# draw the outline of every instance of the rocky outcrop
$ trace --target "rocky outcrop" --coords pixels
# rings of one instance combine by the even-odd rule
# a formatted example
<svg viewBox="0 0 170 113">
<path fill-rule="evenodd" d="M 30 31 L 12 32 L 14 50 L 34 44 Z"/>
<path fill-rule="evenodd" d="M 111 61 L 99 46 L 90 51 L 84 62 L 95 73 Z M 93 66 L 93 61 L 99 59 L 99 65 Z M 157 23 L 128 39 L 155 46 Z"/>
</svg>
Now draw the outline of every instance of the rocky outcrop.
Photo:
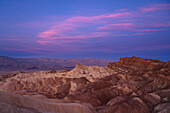
<svg viewBox="0 0 170 113">
<path fill-rule="evenodd" d="M 149 72 L 147 71 L 151 71 L 151 73 L 157 73 L 159 72 L 166 76 L 170 75 L 170 61 L 165 63 L 166 62 L 164 62 L 157 60 L 147 59 L 143 59 L 138 57 L 132 56 L 134 57 L 130 57 L 120 58 L 120 61 L 118 62 L 109 63 L 108 67 L 110 67 L 112 69 L 116 69 L 117 67 L 123 69 L 125 69 L 130 72 L 137 72 L 137 74 L 139 74 L 141 73 L 142 74 L 147 72 L 145 71 Z"/>
<path fill-rule="evenodd" d="M 106 67 L 90 66 L 85 66 L 78 63 L 73 70 L 67 70 L 58 72 L 52 71 L 44 71 L 33 73 L 20 73 L 12 77 L 7 79 L 0 82 L 0 90 L 3 91 L 14 93 L 18 95 L 27 95 L 34 92 L 34 95 L 41 95 L 41 98 L 50 99 L 58 103 L 77 103 L 83 105 L 88 102 L 92 107 L 88 107 L 92 112 L 107 113 L 152 113 L 163 112 L 168 113 L 170 109 L 169 107 L 170 103 L 170 62 L 163 62 L 155 60 L 138 58 L 139 57 L 124 57 L 126 58 L 121 58 L 119 62 L 115 62 L 111 63 Z M 32 110 L 39 110 L 37 108 Z M 91 110 L 95 108 L 95 111 Z"/>
<path fill-rule="evenodd" d="M 13 77 L 19 73 L 8 73 L 10 74 L 6 74 L 0 75 L 0 81 L 4 81 L 5 79 Z"/>
<path fill-rule="evenodd" d="M 76 66 L 73 70 L 69 71 L 66 75 L 68 76 L 75 77 L 85 77 L 91 82 L 93 82 L 99 79 L 103 78 L 107 76 L 109 76 L 113 74 L 115 74 L 118 72 L 114 72 L 116 71 L 110 69 L 107 67 L 90 66 L 86 66 L 79 63 L 78 62 Z"/>
<path fill-rule="evenodd" d="M 90 108 L 90 106 L 77 103 L 61 103 L 52 101 L 48 99 L 39 99 L 34 97 L 26 96 L 22 96 L 9 93 L 5 92 L 0 92 L 0 111 L 4 113 L 17 113 L 15 112 L 24 113 L 45 113 L 49 112 L 56 113 L 93 113 L 92 108 Z"/>
<path fill-rule="evenodd" d="M 74 69 L 70 71 L 63 71 L 59 72 L 49 71 L 50 72 L 45 71 L 33 73 L 20 73 L 13 77 L 8 79 L 7 81 L 4 81 L 0 83 L 1 84 L 0 89 L 2 91 L 6 91 L 11 92 L 23 90 L 30 91 L 32 91 L 40 93 L 47 93 L 53 95 L 63 95 L 62 97 L 64 97 L 64 95 L 70 94 L 79 89 L 83 86 L 89 83 L 89 82 L 93 82 L 110 75 L 115 73 L 117 73 L 112 70 L 106 67 L 90 66 L 85 66 L 78 63 Z"/>
</svg>

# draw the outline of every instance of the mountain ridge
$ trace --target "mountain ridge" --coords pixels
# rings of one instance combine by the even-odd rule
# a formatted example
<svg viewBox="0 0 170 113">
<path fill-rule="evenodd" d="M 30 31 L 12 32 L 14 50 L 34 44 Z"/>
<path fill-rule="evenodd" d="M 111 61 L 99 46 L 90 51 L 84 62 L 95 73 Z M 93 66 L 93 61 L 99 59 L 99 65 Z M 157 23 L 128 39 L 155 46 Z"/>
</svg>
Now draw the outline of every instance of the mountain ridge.
<svg viewBox="0 0 170 113">
<path fill-rule="evenodd" d="M 98 67 L 100 66 L 87 66 L 77 63 L 76 67 L 72 70 L 58 71 L 42 71 L 30 73 L 16 73 L 15 75 L 5 76 L 0 80 L 0 106 L 2 110 L 8 110 L 4 113 L 11 113 L 12 110 L 18 110 L 24 107 L 30 108 L 28 109 L 24 109 L 26 113 L 32 109 L 42 112 L 79 113 L 145 113 L 169 113 L 170 109 L 170 62 L 163 62 L 155 60 L 149 59 L 144 59 L 137 57 L 125 57 L 120 59 L 120 61 L 116 62 L 109 63 L 108 66 Z M 77 109 L 81 109 L 81 111 L 75 112 L 75 107 L 77 111 Z M 68 108 L 68 104 L 72 106 Z M 6 109 L 10 107 L 12 109 Z M 24 97 L 28 97 L 27 99 Z M 17 108 L 15 107 L 17 104 Z"/>
<path fill-rule="evenodd" d="M 102 59 L 88 58 L 71 58 L 65 59 L 49 58 L 16 58 L 5 56 L 0 56 L 0 69 L 3 70 L 22 70 L 30 68 L 35 67 L 39 68 L 40 70 L 57 69 L 55 70 L 66 69 L 71 69 L 75 67 L 75 66 L 78 62 L 84 65 L 91 66 L 89 65 L 100 66 L 105 66 L 110 62 L 114 62 L 111 60 Z"/>
</svg>

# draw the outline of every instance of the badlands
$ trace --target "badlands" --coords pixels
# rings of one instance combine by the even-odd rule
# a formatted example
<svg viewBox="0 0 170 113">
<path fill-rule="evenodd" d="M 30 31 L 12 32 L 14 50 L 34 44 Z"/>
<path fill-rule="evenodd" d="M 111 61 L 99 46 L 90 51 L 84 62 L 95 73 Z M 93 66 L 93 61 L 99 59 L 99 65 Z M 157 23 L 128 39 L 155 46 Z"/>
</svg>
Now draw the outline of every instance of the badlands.
<svg viewBox="0 0 170 113">
<path fill-rule="evenodd" d="M 26 73 L 20 72 L 13 75 L 1 77 L 0 86 L 0 113 L 170 113 L 170 61 L 166 62 L 158 61 L 159 60 L 144 59 L 136 57 L 124 57 L 118 62 L 109 63 L 108 66 L 103 67 L 93 66 L 86 66 L 78 63 L 74 69 L 70 70 L 54 71 L 56 70 L 48 71 L 42 71 L 30 73 Z"/>
</svg>

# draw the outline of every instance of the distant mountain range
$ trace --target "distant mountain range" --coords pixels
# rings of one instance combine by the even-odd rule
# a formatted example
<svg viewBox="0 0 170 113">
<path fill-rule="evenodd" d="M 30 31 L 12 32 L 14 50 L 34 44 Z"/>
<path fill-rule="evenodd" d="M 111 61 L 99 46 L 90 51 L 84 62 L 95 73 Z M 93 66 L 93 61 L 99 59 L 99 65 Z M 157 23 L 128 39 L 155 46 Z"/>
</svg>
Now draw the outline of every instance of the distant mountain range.
<svg viewBox="0 0 170 113">
<path fill-rule="evenodd" d="M 5 70 L 48 70 L 53 69 L 57 70 L 66 69 L 70 69 L 74 68 L 77 63 L 80 63 L 84 65 L 91 66 L 105 66 L 109 63 L 114 61 L 110 60 L 103 59 L 85 58 L 73 58 L 65 59 L 47 58 L 15 58 L 4 56 L 0 56 L 0 71 Z"/>
</svg>

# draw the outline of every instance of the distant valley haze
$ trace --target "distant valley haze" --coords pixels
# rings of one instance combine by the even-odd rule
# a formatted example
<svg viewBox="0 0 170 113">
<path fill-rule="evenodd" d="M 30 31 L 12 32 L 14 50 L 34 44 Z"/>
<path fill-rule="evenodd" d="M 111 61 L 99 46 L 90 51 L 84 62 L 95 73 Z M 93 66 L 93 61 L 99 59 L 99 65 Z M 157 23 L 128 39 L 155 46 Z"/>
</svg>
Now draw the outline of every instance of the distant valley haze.
<svg viewBox="0 0 170 113">
<path fill-rule="evenodd" d="M 0 56 L 0 71 L 27 71 L 46 70 L 59 70 L 68 69 L 72 69 L 77 65 L 75 64 L 80 63 L 84 65 L 91 66 L 107 66 L 109 62 L 110 63 L 114 61 L 110 60 L 103 59 L 85 58 L 72 58 L 66 59 L 48 58 L 15 58 L 4 56 Z"/>
</svg>

